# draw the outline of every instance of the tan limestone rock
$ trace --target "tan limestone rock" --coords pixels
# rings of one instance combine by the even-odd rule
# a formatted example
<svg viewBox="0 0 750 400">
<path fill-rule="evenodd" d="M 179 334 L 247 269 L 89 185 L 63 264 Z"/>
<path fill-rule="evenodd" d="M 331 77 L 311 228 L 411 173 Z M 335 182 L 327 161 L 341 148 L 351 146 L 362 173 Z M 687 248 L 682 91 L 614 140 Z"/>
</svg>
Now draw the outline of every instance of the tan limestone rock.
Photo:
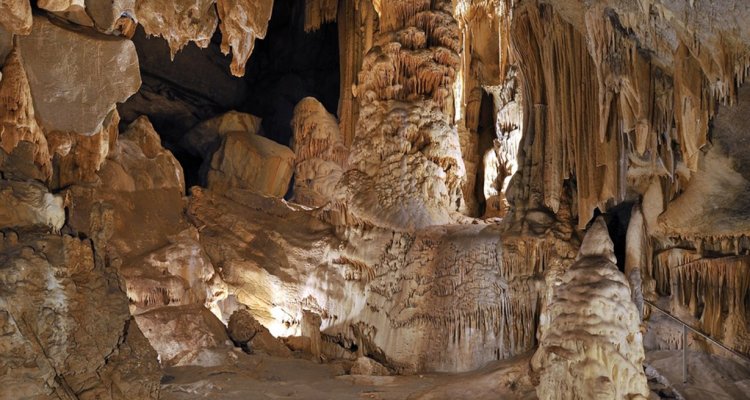
<svg viewBox="0 0 750 400">
<path fill-rule="evenodd" d="M 95 261 L 91 242 L 68 236 L 49 235 L 25 231 L 21 236 L 7 237 L 0 242 L 0 253 L 4 261 L 4 267 L 0 272 L 0 332 L 0 347 L 2 354 L 0 361 L 0 398 L 39 398 L 122 399 L 133 398 L 158 399 L 160 375 L 155 355 L 146 342 L 137 338 L 137 333 L 128 328 L 127 300 L 108 270 Z M 130 358 L 124 359 L 116 355 L 128 353 Z"/>
<path fill-rule="evenodd" d="M 200 305 L 189 305 L 185 306 L 163 307 L 135 316 L 138 326 L 158 354 L 161 365 L 166 366 L 178 366 L 193 365 L 214 366 L 226 361 L 226 354 L 231 348 L 229 340 L 224 326 L 218 318 L 204 307 Z"/>
<path fill-rule="evenodd" d="M 352 366 L 350 372 L 351 375 L 383 376 L 387 376 L 390 375 L 390 371 L 381 364 L 374 360 L 370 358 L 366 357 L 358 357 Z"/>
<path fill-rule="evenodd" d="M 19 49 L 29 80 L 36 118 L 45 130 L 56 130 L 91 135 L 100 129 L 105 118 L 115 107 L 116 103 L 124 101 L 137 91 L 141 84 L 137 55 L 133 43 L 129 40 L 63 28 L 42 17 L 35 17 L 34 28 L 31 35 L 19 37 Z"/>
<path fill-rule="evenodd" d="M 55 15 L 81 26 L 93 27 L 94 23 L 86 11 L 86 6 L 83 0 L 39 0 L 36 5 L 42 9 L 52 12 Z"/>
<path fill-rule="evenodd" d="M 0 228 L 14 228 L 32 225 L 39 225 L 47 227 L 54 232 L 59 232 L 65 222 L 65 207 L 63 197 L 51 194 L 45 186 L 36 182 L 29 182 L 0 180 L 0 224 Z"/>
<path fill-rule="evenodd" d="M 135 15 L 138 21 L 144 28 L 147 34 L 153 36 L 160 36 L 168 42 L 173 60 L 175 54 L 191 41 L 195 42 L 197 46 L 206 49 L 216 29 L 218 22 L 214 0 L 177 0 L 173 1 L 151 0 L 135 0 Z"/>
<path fill-rule="evenodd" d="M 294 133 L 293 149 L 295 153 L 295 160 L 294 201 L 300 204 L 316 207 L 322 206 L 333 198 L 336 190 L 336 186 L 341 177 L 348 153 L 340 136 L 338 122 L 333 115 L 327 112 L 322 104 L 314 98 L 308 97 L 303 99 L 295 106 L 292 126 Z"/>
<path fill-rule="evenodd" d="M 125 290 L 130 301 L 131 314 L 136 315 L 159 307 L 195 304 L 202 305 L 211 310 L 215 307 L 216 302 L 226 297 L 226 290 L 220 278 L 216 274 L 213 266 L 200 245 L 198 231 L 192 226 L 178 234 L 167 236 L 169 244 L 135 259 L 122 266 L 119 272 L 125 283 Z"/>
<path fill-rule="evenodd" d="M 245 66 L 253 50 L 255 40 L 265 38 L 273 7 L 273 0 L 218 0 L 217 6 L 222 36 L 221 50 L 224 54 L 228 54 L 231 48 L 233 57 L 231 67 L 231 71 L 234 76 L 243 76 L 245 72 Z"/>
<path fill-rule="evenodd" d="M 86 12 L 90 15 L 94 22 L 97 29 L 106 33 L 110 33 L 118 29 L 129 38 L 133 35 L 126 35 L 127 30 L 123 28 L 131 24 L 123 21 L 124 14 L 131 18 L 124 18 L 130 22 L 135 15 L 135 6 L 136 0 L 85 0 Z M 132 28 L 134 31 L 134 23 Z"/>
<path fill-rule="evenodd" d="M 79 183 L 65 189 L 71 198 L 70 221 L 71 227 L 77 231 L 86 233 L 90 237 L 100 237 L 108 242 L 108 249 L 119 257 L 140 255 L 169 243 L 167 237 L 187 228 L 183 213 L 184 178 L 181 166 L 171 153 L 160 146 L 159 137 L 146 117 L 142 117 L 132 123 L 120 137 L 91 182 Z"/>
<path fill-rule="evenodd" d="M 259 134 L 261 127 L 261 118 L 250 114 L 234 111 L 230 111 L 217 117 L 202 122 L 191 129 L 180 139 L 180 144 L 194 155 L 199 156 L 205 159 L 210 157 L 219 147 L 224 136 L 230 132 L 244 132 L 249 135 Z"/>
<path fill-rule="evenodd" d="M 539 384 L 536 390 L 540 399 L 576 399 L 580 398 L 647 399 L 649 392 L 642 364 L 645 358 L 638 310 L 632 300 L 628 281 L 615 264 L 614 248 L 603 219 L 599 217 L 589 229 L 583 241 L 577 261 L 563 274 L 555 285 L 545 313 L 541 318 L 548 322 L 540 330 L 540 345 L 532 360 L 532 366 L 539 375 Z"/>
<path fill-rule="evenodd" d="M 29 0 L 0 0 L 0 25 L 7 30 L 15 34 L 26 35 L 31 32 L 32 24 L 33 23 L 31 6 Z"/>
<path fill-rule="evenodd" d="M 207 183 L 209 188 L 220 193 L 226 192 L 231 188 L 238 188 L 249 189 L 268 196 L 283 197 L 287 191 L 293 171 L 294 153 L 287 147 L 276 143 L 269 139 L 256 135 L 252 135 L 242 132 L 232 132 L 225 135 L 222 145 L 213 156 L 207 176 Z"/>
<path fill-rule="evenodd" d="M 47 140 L 35 117 L 34 107 L 29 84 L 19 51 L 15 49 L 9 55 L 2 70 L 3 78 L 0 82 L 0 146 L 6 153 L 11 154 L 21 141 L 33 143 L 33 162 L 41 168 L 46 179 L 52 175 L 52 169 Z"/>
<path fill-rule="evenodd" d="M 232 314 L 229 320 L 228 328 L 229 337 L 238 345 L 249 352 L 261 352 L 278 357 L 288 357 L 292 354 L 287 346 L 281 341 L 272 336 L 268 330 L 253 317 L 249 310 L 245 309 L 239 309 Z"/>
</svg>

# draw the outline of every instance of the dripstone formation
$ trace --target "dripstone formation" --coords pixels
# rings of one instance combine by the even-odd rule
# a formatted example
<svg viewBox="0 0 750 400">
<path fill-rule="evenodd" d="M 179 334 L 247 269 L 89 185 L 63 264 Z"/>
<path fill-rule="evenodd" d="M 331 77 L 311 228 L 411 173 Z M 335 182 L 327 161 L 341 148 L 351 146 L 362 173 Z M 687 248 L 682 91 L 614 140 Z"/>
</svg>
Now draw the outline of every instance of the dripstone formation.
<svg viewBox="0 0 750 400">
<path fill-rule="evenodd" d="M 247 395 L 278 397 L 286 385 L 266 385 L 293 370 L 294 398 L 346 398 L 376 385 L 393 398 L 490 398 L 593 399 L 699 398 L 712 373 L 697 371 L 682 386 L 659 357 L 685 347 L 695 358 L 732 371 L 728 399 L 748 389 L 742 358 L 750 356 L 750 141 L 750 88 L 744 82 L 750 70 L 750 6 L 741 0 L 590 0 L 289 0 L 287 5 L 271 0 L 0 0 L 0 399 L 147 399 Z M 447 373 L 444 383 L 428 381 L 435 372 Z M 422 385 L 403 375 L 427 377 Z M 223 373 L 247 377 L 217 379 Z"/>
</svg>

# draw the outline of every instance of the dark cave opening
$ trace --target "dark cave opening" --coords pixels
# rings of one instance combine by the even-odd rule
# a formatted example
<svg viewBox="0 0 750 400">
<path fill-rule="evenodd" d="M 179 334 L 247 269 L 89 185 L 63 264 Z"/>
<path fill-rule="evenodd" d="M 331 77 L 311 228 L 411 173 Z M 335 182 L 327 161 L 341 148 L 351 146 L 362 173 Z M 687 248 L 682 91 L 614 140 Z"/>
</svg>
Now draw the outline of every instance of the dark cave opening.
<svg viewBox="0 0 750 400">
<path fill-rule="evenodd" d="M 594 211 L 594 216 L 591 221 L 595 220 L 597 216 L 602 215 L 605 219 L 607 225 L 609 236 L 613 243 L 618 269 L 623 273 L 625 268 L 626 246 L 626 241 L 627 231 L 631 216 L 634 201 L 626 201 L 609 208 L 606 213 L 601 213 L 598 208 Z"/>
<path fill-rule="evenodd" d="M 191 42 L 171 59 L 166 40 L 154 37 L 148 38 L 140 26 L 133 38 L 139 58 L 143 84 L 138 93 L 117 107 L 122 119 L 121 130 L 141 115 L 147 116 L 162 139 L 163 146 L 173 152 L 183 168 L 187 187 L 204 184 L 200 173 L 201 165 L 206 161 L 180 144 L 180 139 L 192 128 L 201 122 L 232 110 L 248 113 L 263 118 L 259 134 L 281 144 L 288 146 L 292 137 L 291 122 L 295 105 L 303 98 L 309 96 L 316 97 L 333 115 L 337 112 L 339 93 L 339 72 L 338 29 L 336 23 L 323 24 L 317 32 L 304 32 L 305 0 L 291 0 L 284 2 L 275 2 L 266 38 L 255 42 L 255 47 L 246 67 L 245 77 L 232 77 L 229 66 L 232 58 L 220 52 L 221 34 L 218 27 L 207 49 L 201 49 Z"/>
<path fill-rule="evenodd" d="M 492 95 L 481 89 L 481 100 L 479 112 L 479 118 L 477 126 L 478 142 L 477 148 L 478 154 L 478 160 L 474 196 L 477 202 L 477 208 L 478 216 L 484 215 L 487 207 L 484 191 L 484 185 L 485 175 L 483 159 L 486 152 L 494 147 L 494 142 L 497 137 L 495 120 L 496 120 L 494 101 Z"/>
</svg>

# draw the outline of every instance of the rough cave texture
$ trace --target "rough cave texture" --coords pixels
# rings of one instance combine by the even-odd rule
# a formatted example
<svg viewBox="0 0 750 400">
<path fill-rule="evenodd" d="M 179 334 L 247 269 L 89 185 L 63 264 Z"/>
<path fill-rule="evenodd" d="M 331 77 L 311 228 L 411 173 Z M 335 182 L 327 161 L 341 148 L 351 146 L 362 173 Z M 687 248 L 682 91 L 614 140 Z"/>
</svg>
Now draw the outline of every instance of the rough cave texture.
<svg viewBox="0 0 750 400">
<path fill-rule="evenodd" d="M 536 390 L 540 398 L 587 399 L 612 398 L 645 399 L 649 395 L 643 365 L 644 355 L 638 310 L 632 301 L 628 283 L 623 274 L 617 270 L 614 249 L 603 219 L 599 217 L 590 228 L 582 242 L 577 261 L 558 277 L 541 319 L 540 332 L 540 345 L 531 364 L 539 371 L 539 385 Z"/>
<path fill-rule="evenodd" d="M 741 0 L 590 0 L 175 0 L 0 0 L 0 399 L 141 399 L 231 396 L 343 398 L 381 394 L 387 398 L 467 398 L 614 399 L 673 397 L 717 386 L 716 372 L 696 369 L 682 386 L 665 378 L 675 371 L 661 355 L 687 346 L 694 359 L 723 365 L 750 351 L 750 143 L 746 138 L 750 108 L 750 8 Z M 732 355 L 694 332 L 686 337 L 663 311 L 735 351 Z M 729 397 L 748 389 L 742 368 L 720 376 L 734 381 Z"/>
</svg>

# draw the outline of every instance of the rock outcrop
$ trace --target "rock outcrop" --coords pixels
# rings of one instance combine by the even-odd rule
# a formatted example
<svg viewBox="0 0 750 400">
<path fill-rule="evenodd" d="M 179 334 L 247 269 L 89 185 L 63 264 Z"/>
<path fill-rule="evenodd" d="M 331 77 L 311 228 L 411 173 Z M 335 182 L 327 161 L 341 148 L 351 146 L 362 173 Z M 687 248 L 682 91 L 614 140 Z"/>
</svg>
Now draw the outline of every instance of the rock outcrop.
<svg viewBox="0 0 750 400">
<path fill-rule="evenodd" d="M 158 399 L 160 373 L 154 352 L 131 321 L 127 308 L 127 299 L 119 288 L 113 271 L 95 260 L 92 241 L 25 230 L 19 234 L 4 229 L 3 240 L 0 245 L 3 267 L 0 271 L 0 345 L 3 355 L 0 365 L 0 398 L 24 398 L 43 397 L 92 399 L 96 398 L 119 399 L 133 398 Z"/>
</svg>

